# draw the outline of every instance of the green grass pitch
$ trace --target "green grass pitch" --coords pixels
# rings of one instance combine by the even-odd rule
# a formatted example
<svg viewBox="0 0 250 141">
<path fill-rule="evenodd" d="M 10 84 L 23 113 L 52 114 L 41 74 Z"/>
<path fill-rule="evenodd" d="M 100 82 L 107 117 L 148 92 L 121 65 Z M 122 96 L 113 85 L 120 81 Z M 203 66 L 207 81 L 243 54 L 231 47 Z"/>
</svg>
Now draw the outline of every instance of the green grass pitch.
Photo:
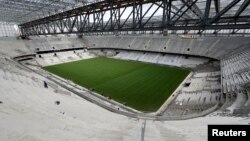
<svg viewBox="0 0 250 141">
<path fill-rule="evenodd" d="M 138 110 L 146 112 L 152 112 L 157 110 L 175 90 L 185 78 L 186 78 L 190 71 L 189 70 L 173 67 L 162 66 L 158 65 L 132 61 L 128 61 L 108 58 L 102 57 L 98 57 L 94 58 L 67 63 L 44 67 L 44 69 L 61 77 L 67 79 L 72 80 L 73 82 L 86 88 L 92 88 L 96 92 L 101 94 L 105 96 L 108 96 L 117 101 Z"/>
</svg>

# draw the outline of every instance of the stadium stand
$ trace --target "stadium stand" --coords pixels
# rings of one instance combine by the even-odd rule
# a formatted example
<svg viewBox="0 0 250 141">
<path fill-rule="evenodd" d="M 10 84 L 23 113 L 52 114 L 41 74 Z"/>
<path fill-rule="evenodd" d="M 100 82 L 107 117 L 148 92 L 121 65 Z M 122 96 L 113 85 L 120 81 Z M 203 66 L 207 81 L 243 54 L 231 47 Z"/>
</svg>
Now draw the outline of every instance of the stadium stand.
<svg viewBox="0 0 250 141">
<path fill-rule="evenodd" d="M 155 63 L 165 65 L 181 67 L 188 67 L 192 69 L 194 73 L 184 84 L 183 88 L 178 91 L 178 95 L 161 115 L 169 119 L 185 117 L 195 117 L 204 112 L 214 109 L 215 106 L 220 105 L 216 111 L 203 118 L 202 121 L 215 121 L 219 123 L 225 122 L 233 122 L 228 118 L 233 115 L 238 116 L 247 115 L 249 103 L 249 90 L 247 84 L 250 83 L 241 76 L 244 81 L 239 81 L 237 76 L 233 76 L 236 74 L 243 73 L 247 80 L 249 75 L 242 70 L 248 70 L 247 65 L 247 60 L 249 52 L 248 48 L 243 46 L 244 49 L 237 51 L 238 55 L 221 53 L 218 58 L 222 58 L 219 65 L 221 69 L 214 65 L 210 58 L 214 58 L 214 56 L 205 57 L 193 56 L 198 54 L 189 53 L 188 58 L 186 58 L 186 54 L 176 49 L 177 54 L 171 54 L 174 53 L 165 51 L 170 49 L 169 45 L 164 51 L 156 52 L 150 52 L 154 47 L 149 44 L 160 41 L 164 44 L 168 42 L 165 39 L 163 42 L 162 38 L 153 37 L 148 43 L 144 43 L 146 39 L 139 43 L 140 45 L 147 44 L 147 48 L 142 51 L 133 50 L 133 47 L 129 45 L 123 48 L 117 48 L 114 46 L 120 46 L 120 43 L 113 43 L 112 48 L 102 47 L 89 47 L 89 43 L 85 42 L 86 48 L 78 50 L 74 50 L 74 39 L 68 39 L 69 43 L 67 47 L 73 49 L 69 51 L 59 51 L 40 54 L 35 54 L 35 58 L 34 58 L 24 54 L 33 54 L 37 51 L 31 48 L 35 43 L 40 45 L 35 47 L 43 46 L 41 49 L 48 51 L 55 51 L 50 44 L 51 39 L 47 40 L 49 37 L 36 41 L 40 39 L 23 40 L 8 39 L 12 41 L 12 44 L 8 43 L 9 48 L 3 47 L 1 50 L 1 64 L 6 64 L 1 66 L 0 72 L 2 80 L 3 78 L 8 84 L 12 82 L 16 90 L 12 91 L 11 93 L 21 92 L 22 93 L 28 93 L 26 89 L 31 89 L 40 95 L 45 92 L 43 85 L 43 78 L 35 74 L 30 75 L 27 71 L 19 68 L 14 64 L 5 59 L 5 57 L 12 56 L 22 56 L 17 59 L 31 68 L 35 69 L 39 69 L 39 67 L 44 66 L 67 62 L 94 57 L 97 55 L 103 55 L 109 57 L 120 59 L 140 61 L 150 63 Z M 48 87 L 47 98 L 55 94 L 66 95 L 70 95 L 70 92 L 62 89 L 57 85 L 49 82 Z M 124 42 L 131 41 L 134 37 L 114 37 L 120 42 Z M 104 38 L 103 40 L 109 39 L 111 37 L 93 37 L 92 41 L 96 41 L 96 38 Z M 234 83 L 233 83 L 224 78 L 235 78 Z M 189 130 L 187 121 L 182 127 Z M 234 92 L 232 88 L 228 89 L 229 86 L 232 87 L 239 87 L 240 91 L 235 88 Z M 6 91 L 9 87 L 1 85 Z M 0 99 L 6 104 L 7 99 Z M 86 38 L 82 38 L 83 42 L 87 40 L 89 42 Z M 19 48 L 14 46 L 19 43 Z M 235 123 L 239 123 L 233 117 Z M 24 60 L 27 57 L 32 59 Z M 101 45 L 101 43 L 96 43 L 96 45 Z M 224 84 L 231 84 L 226 86 L 226 89 Z M 103 115 L 103 111 L 98 112 Z M 173 135 L 175 139 L 179 137 Z M 58 50 L 59 45 L 55 46 Z M 209 36 L 207 40 L 211 40 Z M 139 46 L 135 42 L 134 45 Z M 66 46 L 62 46 L 63 50 Z M 217 48 L 217 46 L 213 46 L 213 48 Z M 239 63 L 242 67 L 238 67 Z M 22 90 L 18 88 L 22 86 Z M 79 45 L 84 45 L 79 42 Z M 136 39 L 139 40 L 141 36 Z M 124 50 L 124 48 L 128 49 L 130 50 Z M 232 48 L 227 50 L 234 50 Z M 227 119 L 225 121 L 224 115 Z M 200 119 L 198 117 L 195 121 Z M 136 121 L 134 124 L 138 124 Z"/>
<path fill-rule="evenodd" d="M 156 37 L 143 36 L 139 37 L 127 36 L 89 36 L 84 37 L 88 48 L 108 48 L 125 49 L 145 51 L 161 52 L 191 55 L 203 56 L 211 58 L 220 59 L 225 55 L 240 47 L 245 47 L 249 46 L 250 42 L 248 37 L 219 37 L 221 38 L 213 37 L 199 37 L 198 35 L 196 39 L 182 39 L 181 37 L 175 35 L 167 37 L 160 37 L 154 36 Z M 102 43 L 112 39 L 119 42 L 115 44 L 107 42 L 106 45 Z M 235 42 L 239 42 L 241 44 L 235 44 Z M 157 45 L 153 44 L 157 42 Z M 219 50 L 225 50 L 222 52 Z"/>
<path fill-rule="evenodd" d="M 208 125 L 224 124 L 231 125 L 250 125 L 250 0 L 129 0 L 0 0 L 0 107 L 0 141 L 40 141 L 44 140 L 55 141 L 83 140 L 98 141 L 204 141 L 208 139 Z"/>
<path fill-rule="evenodd" d="M 221 96 L 220 85 L 219 86 L 220 78 L 220 72 L 205 72 L 207 73 L 201 72 L 197 72 L 193 74 L 193 75 L 185 84 L 185 85 L 178 93 L 178 94 L 177 98 L 173 101 L 169 107 L 164 113 L 164 114 L 174 116 L 181 116 L 196 113 L 202 112 L 211 108 L 220 103 Z"/>
<path fill-rule="evenodd" d="M 217 59 L 221 59 L 220 65 L 221 67 L 221 80 L 216 76 L 218 72 L 215 72 L 214 76 L 208 77 L 205 75 L 213 75 L 213 73 L 207 72 L 195 74 L 192 80 L 190 89 L 192 88 L 195 90 L 182 89 L 191 92 L 196 93 L 201 90 L 201 94 L 214 89 L 219 92 L 219 89 L 222 88 L 222 92 L 226 95 L 220 98 L 221 102 L 225 102 L 221 109 L 231 109 L 231 112 L 241 106 L 233 103 L 235 102 L 240 104 L 243 98 L 246 103 L 248 98 L 246 90 L 242 90 L 240 86 L 249 82 L 249 66 L 248 61 L 249 57 L 249 48 L 248 50 L 249 41 L 247 37 L 229 37 L 227 38 L 223 37 L 219 38 L 211 37 L 198 37 L 194 39 L 183 39 L 177 36 L 162 37 L 152 36 L 154 37 L 140 36 L 135 37 L 133 36 L 85 36 L 82 40 L 69 37 L 68 38 L 64 37 L 50 37 L 39 39 L 34 38 L 24 44 L 29 48 L 34 45 L 38 47 L 40 51 L 58 50 L 79 47 L 87 48 L 90 53 L 97 55 L 101 55 L 121 59 L 138 61 L 173 66 L 182 67 L 195 68 L 201 65 L 209 63 L 212 60 L 209 58 Z M 44 54 L 41 54 L 41 58 L 37 57 L 37 61 L 40 66 L 44 66 L 77 60 L 81 59 L 80 51 L 74 53 L 73 51 L 68 51 L 64 52 L 60 52 Z M 237 50 L 237 54 L 233 52 L 236 45 L 232 43 L 236 40 L 240 40 L 241 44 L 236 46 L 242 48 Z M 196 78 L 194 77 L 204 77 L 212 84 L 205 84 L 202 79 Z M 236 93 L 241 92 L 238 97 Z M 203 90 L 198 88 L 203 86 Z M 157 46 L 153 45 L 157 42 Z M 118 42 L 111 42 L 115 40 Z M 217 50 L 224 50 L 223 52 Z M 198 85 L 192 86 L 196 83 Z"/>
<path fill-rule="evenodd" d="M 232 102 L 232 99 L 236 99 L 234 101 L 228 109 L 232 111 L 236 109 L 242 108 L 247 105 L 248 105 L 248 102 L 247 102 L 249 98 L 247 90 L 244 86 L 245 85 L 250 82 L 250 77 L 249 73 L 250 67 L 249 60 L 250 52 L 249 48 L 242 48 L 230 54 L 223 59 L 221 60 L 221 64 L 222 82 L 223 92 L 228 95 L 230 95 L 225 98 L 229 98 Z"/>
<path fill-rule="evenodd" d="M 209 59 L 198 57 L 189 57 L 182 55 L 178 55 L 158 53 L 142 52 L 137 52 L 121 51 L 117 51 L 118 53 L 114 56 L 113 57 L 115 58 L 129 60 L 134 60 L 144 62 L 159 64 L 174 66 L 190 67 L 192 68 L 198 65 L 205 63 L 209 61 Z"/>
<path fill-rule="evenodd" d="M 76 61 L 82 59 L 86 59 L 91 58 L 96 56 L 94 55 L 89 53 L 84 51 L 85 50 L 79 50 L 75 51 L 69 51 L 52 53 L 40 54 L 40 58 L 38 54 L 37 56 L 33 62 L 33 66 L 35 64 L 41 66 L 45 66 L 59 64 L 69 62 Z M 27 61 L 30 63 L 31 63 L 31 61 Z"/>
</svg>

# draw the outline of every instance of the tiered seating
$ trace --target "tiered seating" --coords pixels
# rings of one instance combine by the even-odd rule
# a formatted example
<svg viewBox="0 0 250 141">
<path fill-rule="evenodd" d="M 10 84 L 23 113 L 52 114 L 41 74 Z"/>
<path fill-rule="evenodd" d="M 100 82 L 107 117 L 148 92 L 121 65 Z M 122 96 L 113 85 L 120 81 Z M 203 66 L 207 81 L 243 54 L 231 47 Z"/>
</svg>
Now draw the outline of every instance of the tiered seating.
<svg viewBox="0 0 250 141">
<path fill-rule="evenodd" d="M 178 66 L 188 67 L 191 68 L 201 64 L 205 63 L 209 61 L 209 59 L 196 57 L 190 57 L 186 58 L 185 56 L 169 54 L 154 53 L 144 52 L 136 52 L 130 51 L 132 52 L 124 51 L 119 51 L 119 52 L 114 58 L 129 60 L 136 60 L 144 62 L 161 64 L 165 65 Z"/>
<path fill-rule="evenodd" d="M 112 38 L 108 38 L 108 40 L 103 42 L 104 47 L 108 47 L 113 48 L 117 47 L 119 42 L 122 38 L 120 37 L 114 37 Z M 115 39 L 116 42 L 114 42 Z"/>
<path fill-rule="evenodd" d="M 87 47 L 87 46 L 81 38 L 80 39 L 75 37 L 76 38 L 68 38 L 68 40 L 72 45 L 72 47 Z"/>
<path fill-rule="evenodd" d="M 221 68 L 223 80 L 223 91 L 224 93 L 233 92 L 241 90 L 241 88 L 240 86 L 245 84 L 246 83 L 250 82 L 250 49 L 248 49 L 241 52 L 230 56 L 226 58 L 221 61 Z"/>
<path fill-rule="evenodd" d="M 60 37 L 55 37 L 43 38 L 39 37 L 39 38 L 35 37 L 31 38 L 32 39 L 26 43 L 26 47 L 27 47 L 34 52 L 37 51 L 38 48 L 40 52 L 41 51 L 55 50 L 59 50 L 73 48 L 86 47 L 82 40 L 76 38 Z"/>
<path fill-rule="evenodd" d="M 120 48 L 131 49 L 131 46 L 130 46 L 132 42 L 134 39 L 133 37 L 121 37 L 121 39 L 119 40 L 115 40 L 120 42 L 117 43 L 117 48 Z M 115 46 L 112 47 L 115 48 Z"/>
<path fill-rule="evenodd" d="M 34 38 L 36 39 L 32 39 L 29 44 L 33 44 L 30 46 L 31 50 L 32 48 L 35 52 L 38 47 L 39 51 L 52 50 L 53 48 L 52 47 L 47 40 L 42 38 L 40 39 L 41 38 L 38 39 Z"/>
<path fill-rule="evenodd" d="M 94 132 L 103 133 L 109 126 L 113 126 L 112 132 L 108 133 L 109 139 L 116 140 L 120 138 L 126 138 L 131 137 L 132 140 L 134 135 L 117 136 L 113 136 L 116 131 L 122 133 L 132 126 L 135 133 L 141 124 L 133 119 L 131 120 L 124 116 L 120 116 L 119 114 L 115 114 L 75 95 L 61 87 L 32 72 L 22 70 L 16 67 L 15 64 L 0 58 L 1 63 L 0 67 L 0 92 L 1 96 L 0 101 L 0 119 L 1 123 L 0 130 L 3 131 L 0 136 L 1 140 L 37 140 L 42 140 L 45 138 L 55 139 L 59 137 L 62 140 L 76 136 L 82 140 L 87 140 L 94 136 Z M 82 133 L 78 132 L 79 129 L 88 130 L 89 133 L 82 136 Z M 43 83 L 45 79 L 49 86 L 48 88 L 44 88 Z M 65 131 L 66 128 L 70 128 L 70 133 Z M 103 136 L 98 139 L 94 138 L 98 140 L 102 140 Z M 48 133 L 44 137 L 44 131 Z M 111 119 L 111 121 L 103 120 L 105 119 Z M 98 122 L 98 125 L 92 124 Z M 101 117 L 95 115 L 103 115 Z M 137 127 L 133 125 L 138 124 Z M 62 122 L 65 124 L 62 126 Z M 120 126 L 117 126 L 118 122 Z M 24 132 L 29 134 L 23 134 Z"/>
<path fill-rule="evenodd" d="M 216 71 L 218 72 L 212 72 L 194 73 L 192 77 L 187 80 L 186 84 L 188 83 L 189 85 L 182 88 L 178 93 L 178 95 L 175 100 L 171 103 L 169 107 L 165 112 L 165 113 L 177 116 L 179 115 L 180 116 L 194 113 L 198 113 L 208 109 L 211 108 L 219 103 L 220 103 L 221 98 L 220 83 L 219 84 L 220 78 L 220 72 Z"/>
<path fill-rule="evenodd" d="M 204 56 L 219 59 L 236 49 L 236 48 L 249 46 L 250 42 L 249 37 L 219 37 L 221 38 L 215 37 L 198 37 L 194 39 L 183 39 L 178 36 L 168 36 L 166 37 L 158 36 L 105 36 L 92 36 L 88 37 L 84 37 L 84 41 L 86 42 L 88 47 L 93 48 L 115 48 L 146 51 L 162 52 L 169 53 L 183 54 L 192 55 Z"/>
<path fill-rule="evenodd" d="M 246 88 L 245 90 L 244 85 L 250 82 L 250 50 L 249 48 L 245 48 L 241 49 L 239 47 L 239 49 L 232 53 L 231 53 L 223 59 L 221 61 L 222 82 L 223 91 L 226 95 L 227 100 L 225 101 L 231 104 L 224 105 L 223 108 L 226 108 L 232 112 L 236 109 L 246 106 L 248 106 L 248 102 L 250 98 L 248 94 Z"/>
<path fill-rule="evenodd" d="M 87 52 L 81 51 L 83 50 L 79 50 L 74 52 L 72 51 L 61 52 L 53 53 L 41 54 L 42 57 L 38 57 L 37 55 L 36 60 L 36 62 L 41 66 L 45 66 L 57 64 L 64 63 L 68 62 L 75 61 L 82 59 L 86 59 L 90 58 L 95 57 L 95 56 Z"/>
<path fill-rule="evenodd" d="M 146 46 L 147 47 L 149 41 L 151 41 L 147 39 L 149 38 L 145 38 L 135 37 L 131 44 L 131 48 L 138 50 L 142 50 L 140 49 L 145 50 Z"/>
<path fill-rule="evenodd" d="M 184 105 L 195 105 L 212 104 L 217 104 L 220 96 L 220 92 L 206 91 L 195 91 L 191 92 L 184 92 L 180 93 L 178 97 L 176 98 L 175 103 L 175 104 Z"/>
<path fill-rule="evenodd" d="M 47 79 L 20 68 L 1 56 L 0 61 L 0 90 L 1 96 L 0 111 L 0 119 L 1 123 L 0 130 L 4 136 L 0 136 L 1 140 L 43 140 L 44 138 L 65 140 L 69 140 L 73 138 L 78 138 L 81 140 L 86 140 L 90 139 L 97 140 L 118 140 L 122 139 L 129 140 L 134 140 L 140 137 L 139 131 L 144 120 L 129 118 L 113 113 L 74 95 L 69 96 L 60 94 L 54 88 L 45 89 L 42 82 Z M 223 85 L 228 86 L 228 92 L 222 95 L 217 91 L 220 72 L 213 72 L 195 73 L 193 77 L 189 81 L 191 83 L 189 87 L 182 90 L 174 102 L 164 114 L 170 116 L 178 117 L 195 113 L 199 113 L 214 106 L 218 100 L 225 99 L 225 103 L 222 108 L 234 109 L 244 104 L 245 108 L 249 107 L 250 103 L 250 90 L 248 86 L 247 94 L 240 86 L 238 91 L 235 85 L 239 86 L 245 83 L 249 78 L 248 59 L 243 64 L 241 60 L 249 56 L 249 51 L 243 58 L 243 53 L 223 59 L 221 63 L 225 63 L 222 67 L 222 75 L 226 74 L 231 81 L 223 80 Z M 192 140 L 196 139 L 201 140 L 205 140 L 207 131 L 204 125 L 211 124 L 244 124 L 249 120 L 236 117 L 207 116 L 195 119 L 179 121 L 167 121 L 161 122 L 157 121 L 147 120 L 145 136 L 146 140 L 182 140 L 180 139 Z M 204 41 L 193 40 L 188 44 L 191 49 L 188 53 L 186 48 L 181 48 L 181 45 L 173 51 L 184 53 L 197 54 L 212 57 L 217 57 L 224 56 L 235 44 L 231 46 L 229 40 L 225 40 L 220 43 L 220 38 L 212 39 L 205 46 Z M 143 54 L 123 51 L 114 57 L 125 58 L 127 55 L 129 59 L 137 58 L 148 62 L 152 61 L 157 63 L 164 58 L 162 62 L 183 64 L 184 61 L 199 62 L 199 58 L 187 59 L 168 54 L 164 55 L 158 54 Z M 21 55 L 23 53 L 29 53 L 22 43 L 26 42 L 31 50 L 35 49 L 39 45 L 43 46 L 46 50 L 51 48 L 50 43 L 34 43 L 30 44 L 33 40 L 27 41 L 21 41 L 7 44 L 5 40 L 1 40 L 0 56 L 7 54 L 9 56 Z M 154 39 L 149 39 L 155 37 L 148 37 L 149 41 L 146 50 L 152 50 L 168 52 L 172 48 L 168 46 L 164 49 L 167 43 L 170 38 L 162 39 L 166 37 Z M 124 38 L 117 37 L 118 42 L 111 45 L 114 49 L 115 46 L 126 48 L 132 44 L 133 37 Z M 70 53 L 72 56 L 82 58 L 89 57 L 87 52 L 76 51 L 76 54 Z M 49 54 L 47 58 L 53 58 L 53 63 L 60 60 L 60 52 L 57 57 Z M 54 101 L 60 101 L 61 105 L 56 105 Z M 67 54 L 65 53 L 62 58 L 67 59 Z M 232 61 L 235 67 L 229 67 Z M 105 131 L 105 137 L 101 136 L 94 136 L 103 134 Z M 91 41 L 95 41 L 100 37 L 96 37 Z M 242 108 L 238 113 L 240 113 L 246 109 Z M 105 38 L 111 43 L 111 38 Z M 197 83 L 206 83 L 201 86 Z M 220 49 L 215 46 L 220 44 Z M 232 59 L 227 63 L 227 58 Z M 48 59 L 46 63 L 51 64 Z M 111 127 L 111 131 L 106 128 Z M 83 133 L 78 131 L 88 131 Z M 101 40 L 99 44 L 105 40 Z M 238 57 L 236 60 L 232 58 Z M 172 62 L 173 58 L 176 61 Z M 245 96 L 249 97 L 246 100 Z M 203 51 L 198 50 L 203 49 Z"/>
<path fill-rule="evenodd" d="M 165 39 L 154 37 L 153 36 L 151 40 L 150 38 L 146 49 L 147 50 L 155 50 L 155 48 L 157 48 L 162 49 L 160 50 L 164 52 L 164 46 L 165 48 L 167 41 L 168 43 L 168 39 Z"/>
</svg>

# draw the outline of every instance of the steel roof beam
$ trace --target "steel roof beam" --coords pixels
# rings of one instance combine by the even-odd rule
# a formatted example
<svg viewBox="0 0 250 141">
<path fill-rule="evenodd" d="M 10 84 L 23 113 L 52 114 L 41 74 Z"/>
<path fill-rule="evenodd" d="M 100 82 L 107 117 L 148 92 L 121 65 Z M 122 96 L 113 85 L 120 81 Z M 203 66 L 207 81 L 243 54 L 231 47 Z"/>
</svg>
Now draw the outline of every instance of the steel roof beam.
<svg viewBox="0 0 250 141">
<path fill-rule="evenodd" d="M 219 13 L 220 9 L 220 0 L 214 0 L 214 3 L 216 14 Z"/>
<path fill-rule="evenodd" d="M 239 2 L 242 0 L 235 0 L 233 1 L 222 10 L 213 17 L 209 22 L 211 24 L 212 24 L 218 20 L 219 20 L 219 18 L 234 6 Z"/>
<path fill-rule="evenodd" d="M 190 8 L 190 12 L 191 10 L 197 17 L 202 18 L 203 17 L 203 13 L 200 9 L 196 4 L 197 3 L 193 4 L 194 5 Z M 181 0 L 185 5 L 185 2 L 190 2 L 190 3 L 194 1 L 192 0 Z"/>
<path fill-rule="evenodd" d="M 242 4 L 237 11 L 234 16 L 237 18 L 237 16 L 238 18 L 240 14 L 249 6 L 250 2 L 250 0 L 245 0 Z"/>
<path fill-rule="evenodd" d="M 179 10 L 176 6 L 172 5 L 171 6 L 171 7 L 173 10 L 171 10 L 171 13 L 176 14 L 176 10 L 177 12 Z M 185 13 L 183 16 L 187 19 L 191 19 L 193 18 L 189 15 Z M 155 4 L 159 6 L 160 6 L 158 3 L 153 3 Z M 163 7 L 163 6 L 160 7 L 164 8 Z M 173 11 L 174 9 L 175 11 Z M 178 16 L 178 15 L 177 14 L 177 16 Z"/>
</svg>

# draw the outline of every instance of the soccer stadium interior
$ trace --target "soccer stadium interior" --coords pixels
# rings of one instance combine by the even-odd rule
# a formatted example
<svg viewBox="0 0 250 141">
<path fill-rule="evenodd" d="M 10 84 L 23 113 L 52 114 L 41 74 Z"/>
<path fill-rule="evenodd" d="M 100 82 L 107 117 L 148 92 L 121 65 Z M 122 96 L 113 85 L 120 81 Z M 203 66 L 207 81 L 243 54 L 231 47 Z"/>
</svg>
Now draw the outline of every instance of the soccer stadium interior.
<svg viewBox="0 0 250 141">
<path fill-rule="evenodd" d="M 207 126 L 213 124 L 235 124 L 250 125 L 250 0 L 0 0 L 0 141 L 67 141 L 71 140 L 102 141 L 203 141 L 207 140 Z"/>
</svg>

